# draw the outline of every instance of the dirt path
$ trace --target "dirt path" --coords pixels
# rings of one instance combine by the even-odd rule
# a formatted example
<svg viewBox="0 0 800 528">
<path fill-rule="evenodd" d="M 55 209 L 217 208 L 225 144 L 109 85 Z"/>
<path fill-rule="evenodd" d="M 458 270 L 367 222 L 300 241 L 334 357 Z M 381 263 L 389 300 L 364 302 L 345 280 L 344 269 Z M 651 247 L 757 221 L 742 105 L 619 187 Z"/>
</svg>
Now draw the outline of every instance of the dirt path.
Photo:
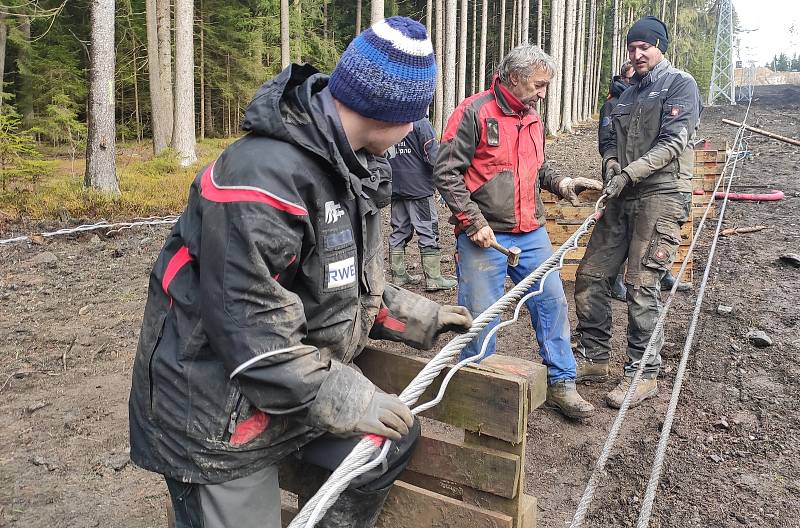
<svg viewBox="0 0 800 528">
<path fill-rule="evenodd" d="M 168 230 L 162 228 L 129 232 L 110 239 L 88 236 L 55 240 L 44 246 L 0 248 L 0 526 L 138 527 L 165 526 L 165 488 L 160 478 L 132 466 L 127 459 L 127 402 L 131 365 L 139 330 L 148 273 Z M 795 498 L 800 491 L 799 330 L 800 270 L 776 262 L 782 252 L 800 253 L 800 149 L 755 136 L 747 143 L 754 156 L 740 165 L 739 185 L 782 189 L 788 198 L 778 203 L 731 203 L 726 226 L 769 225 L 767 230 L 720 241 L 671 440 L 663 480 L 656 499 L 653 527 L 736 526 L 800 527 L 800 506 Z M 587 424 L 566 421 L 546 410 L 537 410 L 530 416 L 527 492 L 539 497 L 540 526 L 560 527 L 570 520 L 615 414 L 601 403 L 604 393 L 614 387 L 612 382 L 580 388 L 600 412 Z M 631 412 L 592 507 L 587 526 L 634 526 L 695 296 L 683 295 L 669 316 L 663 380 L 659 398 Z M 791 137 L 800 134 L 800 87 L 759 87 L 748 122 Z M 554 143 L 547 151 L 564 174 L 596 175 L 594 128 L 588 127 Z M 733 137 L 735 129 L 719 124 L 722 117 L 741 119 L 744 106 L 708 109 L 701 133 L 719 146 Z M 500 336 L 498 351 L 522 357 L 536 357 L 534 333 L 523 323 Z M 615 379 L 621 370 L 625 306 L 615 302 Z M 767 349 L 754 348 L 744 337 L 750 327 L 766 331 L 775 343 Z M 694 269 L 702 269 L 709 241 L 706 234 Z M 443 225 L 443 242 L 451 253 L 452 236 Z M 734 307 L 730 316 L 715 313 L 718 304 Z M 436 294 L 435 300 L 453 302 L 454 294 Z M 572 285 L 566 284 L 571 305 Z"/>
</svg>

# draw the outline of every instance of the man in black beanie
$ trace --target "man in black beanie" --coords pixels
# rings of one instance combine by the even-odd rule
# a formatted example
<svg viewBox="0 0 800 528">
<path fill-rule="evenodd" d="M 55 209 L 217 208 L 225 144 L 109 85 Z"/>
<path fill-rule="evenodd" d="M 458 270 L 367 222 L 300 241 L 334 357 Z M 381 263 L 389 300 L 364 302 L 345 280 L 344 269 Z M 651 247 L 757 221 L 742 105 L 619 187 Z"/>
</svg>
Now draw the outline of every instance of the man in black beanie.
<svg viewBox="0 0 800 528">
<path fill-rule="evenodd" d="M 630 88 L 623 92 L 611 114 L 611 128 L 602 152 L 608 202 L 604 215 L 595 227 L 576 277 L 575 296 L 579 339 L 577 363 L 577 380 L 604 381 L 609 371 L 611 316 L 609 293 L 610 282 L 626 257 L 628 262 L 625 277 L 628 308 L 627 355 L 623 380 L 605 398 L 609 406 L 620 407 L 653 333 L 660 311 L 660 281 L 670 269 L 681 240 L 681 226 L 688 220 L 691 204 L 693 157 L 692 143 L 696 134 L 702 109 L 698 87 L 691 75 L 673 67 L 663 54 L 668 47 L 668 32 L 664 22 L 649 15 L 632 24 L 627 36 L 628 56 L 635 70 Z M 657 394 L 657 377 L 661 361 L 662 334 L 655 340 L 655 349 L 646 365 L 631 402 L 632 407 Z"/>
</svg>

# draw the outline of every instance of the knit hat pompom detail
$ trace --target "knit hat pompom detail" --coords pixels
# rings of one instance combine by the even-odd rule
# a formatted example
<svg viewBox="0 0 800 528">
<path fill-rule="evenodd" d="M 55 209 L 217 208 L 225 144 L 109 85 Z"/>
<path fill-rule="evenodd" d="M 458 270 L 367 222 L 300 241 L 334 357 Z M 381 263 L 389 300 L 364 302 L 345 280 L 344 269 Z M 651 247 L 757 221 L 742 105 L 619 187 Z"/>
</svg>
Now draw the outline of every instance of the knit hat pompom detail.
<svg viewBox="0 0 800 528">
<path fill-rule="evenodd" d="M 666 52 L 668 45 L 668 36 L 666 24 L 655 16 L 646 16 L 636 21 L 631 27 L 628 32 L 626 42 L 629 43 L 639 41 L 646 42 L 659 48 L 662 52 Z"/>
<path fill-rule="evenodd" d="M 357 36 L 348 46 L 331 74 L 329 88 L 333 96 L 343 104 L 362 116 L 386 122 L 405 123 L 416 121 L 424 117 L 432 100 L 435 89 L 437 71 L 432 45 L 424 25 L 405 17 L 391 17 L 377 23 Z"/>
</svg>

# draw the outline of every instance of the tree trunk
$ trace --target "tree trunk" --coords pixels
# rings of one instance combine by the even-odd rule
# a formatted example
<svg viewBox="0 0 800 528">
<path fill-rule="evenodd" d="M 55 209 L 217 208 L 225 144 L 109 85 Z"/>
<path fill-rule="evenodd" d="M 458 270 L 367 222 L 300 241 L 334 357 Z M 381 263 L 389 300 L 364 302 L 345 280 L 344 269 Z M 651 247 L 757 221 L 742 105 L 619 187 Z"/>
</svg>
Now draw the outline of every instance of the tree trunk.
<svg viewBox="0 0 800 528">
<path fill-rule="evenodd" d="M 158 46 L 158 55 L 159 79 L 164 121 L 164 126 L 163 147 L 156 152 L 159 153 L 171 143 L 174 125 L 174 104 L 172 58 L 172 22 L 170 0 L 156 0 L 156 14 Z"/>
<path fill-rule="evenodd" d="M 280 32 L 281 54 L 281 69 L 284 69 L 289 66 L 291 62 L 290 47 L 289 22 L 289 0 L 280 0 Z"/>
<path fill-rule="evenodd" d="M 447 0 L 446 11 L 446 26 L 445 35 L 446 39 L 445 62 L 444 88 L 443 109 L 443 119 L 445 123 L 450 116 L 455 106 L 456 87 L 457 83 L 456 76 L 456 63 L 457 11 L 456 0 Z"/>
<path fill-rule="evenodd" d="M 154 154 L 159 155 L 169 144 L 171 133 L 171 123 L 172 119 L 171 108 L 168 112 L 163 95 L 160 75 L 161 71 L 159 59 L 159 47 L 156 0 L 146 0 L 145 8 L 146 12 L 146 25 L 149 87 L 151 104 L 151 128 Z"/>
<path fill-rule="evenodd" d="M 197 159 L 195 147 L 194 70 L 193 35 L 193 0 L 175 0 L 175 88 L 174 119 L 172 145 L 182 166 L 192 165 Z"/>
<path fill-rule="evenodd" d="M 675 61 L 675 65 L 677 68 L 677 51 L 678 39 L 674 37 L 678 32 L 678 1 L 680 0 L 675 0 L 674 5 L 672 31 L 673 38 L 672 39 L 671 50 L 672 57 Z"/>
<path fill-rule="evenodd" d="M 433 0 L 426 0 L 426 30 L 429 38 L 433 41 Z"/>
<path fill-rule="evenodd" d="M 119 190 L 115 167 L 115 142 L 114 85 L 115 60 L 114 37 L 114 10 L 115 4 L 113 0 L 92 0 L 90 4 L 91 33 L 90 56 L 88 135 L 86 151 L 86 169 L 84 181 L 85 186 L 107 193 L 119 195 Z"/>
<path fill-rule="evenodd" d="M 600 99 L 600 88 L 602 81 L 602 60 L 604 53 L 604 38 L 606 23 L 606 19 L 607 9 L 604 4 L 599 21 L 599 26 L 598 30 L 599 38 L 599 42 L 597 47 L 596 60 L 596 68 L 594 89 L 593 96 L 593 105 L 597 105 Z"/>
<path fill-rule="evenodd" d="M 300 29 L 297 34 L 296 49 L 296 63 L 304 63 L 302 49 L 303 29 L 302 6 L 301 0 L 295 0 L 296 16 L 298 22 L 297 24 Z"/>
<path fill-rule="evenodd" d="M 328 41 L 328 0 L 323 0 L 323 37 L 324 41 Z"/>
<path fill-rule="evenodd" d="M 443 25 L 443 0 L 436 0 L 435 15 L 435 51 L 437 67 L 437 73 L 434 104 L 434 127 L 436 134 L 440 137 L 443 131 L 443 78 L 444 72 L 443 68 L 444 62 L 443 48 L 444 44 Z"/>
<path fill-rule="evenodd" d="M 498 63 L 504 57 L 505 51 L 505 36 L 506 14 L 506 0 L 501 0 L 500 7 L 500 20 L 499 26 L 500 33 L 499 42 L 499 46 Z"/>
<path fill-rule="evenodd" d="M 355 35 L 359 35 L 361 31 L 362 21 L 362 0 L 357 0 L 356 5 L 356 10 L 355 17 L 356 15 L 355 24 Z"/>
<path fill-rule="evenodd" d="M 544 45 L 543 32 L 543 0 L 538 0 L 537 5 L 537 45 L 542 49 Z"/>
<path fill-rule="evenodd" d="M 460 4 L 460 21 L 459 38 L 458 61 L 458 79 L 456 104 L 460 103 L 466 96 L 467 46 L 468 24 L 468 17 L 469 13 L 468 4 L 468 0 L 461 0 Z"/>
<path fill-rule="evenodd" d="M 510 44 L 509 48 L 512 49 L 516 46 L 518 40 L 517 37 L 517 24 L 518 0 L 512 0 L 512 16 L 510 38 Z"/>
<path fill-rule="evenodd" d="M 578 9 L 578 24 L 577 31 L 575 73 L 576 87 L 573 99 L 573 115 L 576 122 L 582 122 L 585 118 L 583 110 L 584 92 L 585 83 L 586 79 L 583 71 L 585 58 L 586 22 L 586 0 L 578 0 L 579 4 Z"/>
<path fill-rule="evenodd" d="M 384 11 L 384 0 L 370 0 L 371 12 L 371 20 L 370 24 L 374 24 L 379 21 L 385 18 Z"/>
<path fill-rule="evenodd" d="M 572 112 L 572 97 L 574 85 L 575 38 L 576 0 L 566 0 L 565 42 L 564 47 L 564 64 L 563 68 L 564 78 L 563 84 L 562 129 L 567 132 L 571 132 L 573 119 Z"/>
<path fill-rule="evenodd" d="M 28 128 L 32 126 L 34 121 L 33 108 L 33 90 L 31 78 L 29 73 L 31 70 L 31 25 L 29 16 L 22 16 L 20 19 L 19 28 L 23 38 L 23 42 L 17 51 L 17 70 L 20 83 L 16 90 L 16 100 L 19 110 L 22 115 L 23 128 Z"/>
<path fill-rule="evenodd" d="M 524 0 L 522 8 L 522 25 L 521 42 L 527 44 L 529 41 L 530 12 L 530 0 Z"/>
<path fill-rule="evenodd" d="M 481 11 L 481 21 L 480 44 L 479 66 L 478 75 L 478 92 L 484 91 L 486 72 L 487 35 L 488 11 L 488 0 L 482 0 Z"/>
<path fill-rule="evenodd" d="M 143 139 L 142 134 L 138 88 L 138 62 L 137 51 L 138 51 L 136 42 L 134 40 L 133 55 L 133 77 L 134 99 L 134 111 L 136 126 L 136 133 L 137 141 L 141 141 Z"/>
<path fill-rule="evenodd" d="M 613 0 L 613 16 L 612 42 L 611 67 L 612 76 L 614 75 L 620 70 L 620 64 L 618 63 L 619 51 L 619 36 L 620 32 L 619 15 L 619 0 Z"/>
<path fill-rule="evenodd" d="M 556 62 L 556 74 L 551 82 L 550 91 L 550 95 L 547 100 L 547 113 L 546 122 L 548 134 L 553 135 L 557 134 L 561 126 L 560 96 L 563 83 L 563 74 L 562 70 L 563 62 L 562 48 L 564 31 L 562 15 L 561 14 L 564 8 L 564 0 L 551 0 L 550 15 L 550 54 Z"/>
<path fill-rule="evenodd" d="M 200 0 L 200 21 L 199 28 L 200 32 L 199 36 L 200 50 L 199 87 L 200 91 L 199 100 L 200 119 L 199 126 L 199 135 L 201 139 L 205 138 L 205 68 L 204 27 L 204 17 L 203 0 Z"/>
<path fill-rule="evenodd" d="M 5 22 L 5 15 L 0 14 L 0 94 L 4 93 L 4 73 L 6 53 L 7 35 L 7 26 Z M 0 114 L 2 114 L 3 97 L 0 97 Z"/>
<path fill-rule="evenodd" d="M 477 51 L 477 18 L 478 0 L 473 0 L 472 18 L 472 22 L 471 69 L 471 74 L 470 95 L 477 92 L 477 69 L 476 71 L 478 49 Z"/>
<path fill-rule="evenodd" d="M 586 82 L 583 108 L 585 119 L 591 117 L 593 104 L 592 98 L 592 94 L 594 90 L 594 78 L 596 55 L 597 20 L 596 16 L 597 4 L 597 0 L 590 0 L 588 29 L 589 33 L 587 46 L 585 72 Z"/>
</svg>

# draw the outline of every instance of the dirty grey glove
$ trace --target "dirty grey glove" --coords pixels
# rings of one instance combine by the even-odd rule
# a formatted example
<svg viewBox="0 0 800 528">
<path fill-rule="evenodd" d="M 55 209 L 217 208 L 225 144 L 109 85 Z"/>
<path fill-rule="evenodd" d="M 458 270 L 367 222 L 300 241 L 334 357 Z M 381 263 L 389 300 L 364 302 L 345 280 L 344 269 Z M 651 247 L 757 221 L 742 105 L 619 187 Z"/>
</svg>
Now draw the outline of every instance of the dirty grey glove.
<svg viewBox="0 0 800 528">
<path fill-rule="evenodd" d="M 437 319 L 437 326 L 435 334 L 438 336 L 443 333 L 452 331 L 459 333 L 464 333 L 468 331 L 472 325 L 473 320 L 471 314 L 468 309 L 462 306 L 444 305 L 439 308 Z"/>
<path fill-rule="evenodd" d="M 376 390 L 366 410 L 354 427 L 355 432 L 379 435 L 394 441 L 398 440 L 404 435 L 408 434 L 409 430 L 413 423 L 413 416 L 409 408 L 397 396 L 384 393 Z"/>
<path fill-rule="evenodd" d="M 621 194 L 624 188 L 632 182 L 631 178 L 624 172 L 623 172 L 612 177 L 605 186 L 604 193 L 610 198 L 616 198 Z"/>
<path fill-rule="evenodd" d="M 599 181 L 583 177 L 569 178 L 571 177 L 564 177 L 559 183 L 559 194 L 570 201 L 573 206 L 578 206 L 582 203 L 577 195 L 588 189 L 601 190 L 603 186 Z"/>
<path fill-rule="evenodd" d="M 607 184 L 611 178 L 621 173 L 622 171 L 621 167 L 618 161 L 614 158 L 610 158 L 605 165 L 605 170 L 603 174 L 603 180 L 604 184 Z"/>
</svg>

